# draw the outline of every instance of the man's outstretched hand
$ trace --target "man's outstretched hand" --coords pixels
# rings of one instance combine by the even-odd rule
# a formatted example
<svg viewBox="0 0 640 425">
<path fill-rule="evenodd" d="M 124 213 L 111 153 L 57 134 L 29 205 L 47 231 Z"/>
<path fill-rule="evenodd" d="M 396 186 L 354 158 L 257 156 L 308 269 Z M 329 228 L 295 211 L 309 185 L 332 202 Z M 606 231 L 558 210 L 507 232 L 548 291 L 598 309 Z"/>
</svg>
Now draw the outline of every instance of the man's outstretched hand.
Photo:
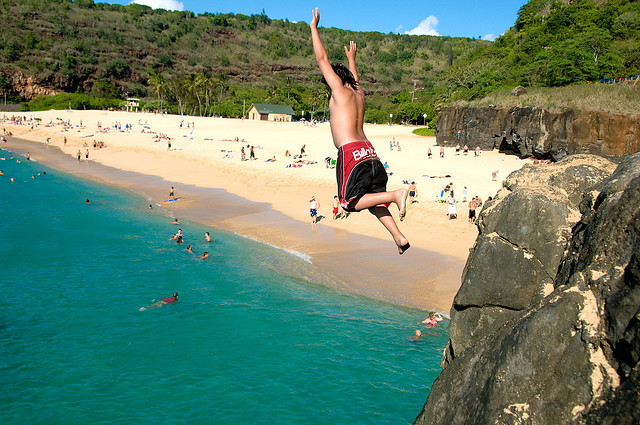
<svg viewBox="0 0 640 425">
<path fill-rule="evenodd" d="M 313 28 L 317 28 L 318 22 L 319 24 L 320 16 L 319 11 L 317 7 L 312 12 L 312 19 L 310 25 Z"/>
<path fill-rule="evenodd" d="M 347 55 L 348 60 L 352 60 L 355 61 L 357 51 L 357 47 L 355 42 L 354 41 L 350 41 L 350 45 L 348 49 L 347 46 L 344 46 L 346 57 Z"/>
</svg>

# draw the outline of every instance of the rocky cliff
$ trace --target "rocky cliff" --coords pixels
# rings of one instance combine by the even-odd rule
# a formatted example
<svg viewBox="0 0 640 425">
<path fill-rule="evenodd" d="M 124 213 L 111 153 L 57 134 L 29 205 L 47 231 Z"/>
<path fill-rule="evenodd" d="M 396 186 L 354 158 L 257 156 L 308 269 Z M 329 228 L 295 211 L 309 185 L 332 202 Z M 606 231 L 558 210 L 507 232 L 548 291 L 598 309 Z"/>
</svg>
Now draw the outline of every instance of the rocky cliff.
<svg viewBox="0 0 640 425">
<path fill-rule="evenodd" d="M 625 158 L 618 166 L 600 156 L 574 155 L 554 164 L 528 165 L 508 176 L 494 200 L 487 203 L 478 217 L 479 234 L 463 272 L 462 283 L 451 310 L 450 337 L 442 362 L 443 370 L 434 385 L 416 424 L 638 424 L 640 418 L 640 158 L 640 153 Z"/>
<path fill-rule="evenodd" d="M 504 108 L 490 107 L 482 108 L 460 107 L 448 107 L 442 109 L 437 118 L 436 125 L 436 138 L 438 145 L 444 146 L 467 145 L 471 150 L 479 146 L 484 150 L 499 149 L 506 152 L 512 152 L 522 157 L 551 158 L 559 160 L 570 154 L 587 153 L 617 159 L 640 151 L 640 117 L 594 111 L 581 111 L 571 110 L 555 113 L 539 108 Z"/>
</svg>

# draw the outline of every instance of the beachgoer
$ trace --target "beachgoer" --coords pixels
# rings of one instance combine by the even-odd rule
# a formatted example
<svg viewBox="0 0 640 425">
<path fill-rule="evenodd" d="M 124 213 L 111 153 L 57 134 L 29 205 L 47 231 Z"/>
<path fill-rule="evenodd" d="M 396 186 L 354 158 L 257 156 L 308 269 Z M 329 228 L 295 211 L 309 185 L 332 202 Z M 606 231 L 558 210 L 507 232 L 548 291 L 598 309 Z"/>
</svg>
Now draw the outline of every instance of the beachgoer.
<svg viewBox="0 0 640 425">
<path fill-rule="evenodd" d="M 423 321 L 418 323 L 424 324 L 428 327 L 436 327 L 438 322 L 442 321 L 443 319 L 440 313 L 434 312 L 436 311 L 430 311 L 428 317 Z"/>
<path fill-rule="evenodd" d="M 388 204 L 395 203 L 399 210 L 401 222 L 406 214 L 406 200 L 409 190 L 402 188 L 391 192 L 385 191 L 388 178 L 382 164 L 365 134 L 363 128 L 365 108 L 365 96 L 360 87 L 355 62 L 357 50 L 356 42 L 351 41 L 349 48 L 344 47 L 349 65 L 348 69 L 340 64 L 331 65 L 318 31 L 319 12 L 317 7 L 313 12 L 310 26 L 313 45 L 316 60 L 331 94 L 329 102 L 331 132 L 334 144 L 338 151 L 337 167 L 336 167 L 340 202 L 345 211 L 353 212 L 367 209 L 375 215 L 392 236 L 400 254 L 404 253 L 410 246 L 408 240 L 400 231 L 388 208 Z"/>
<path fill-rule="evenodd" d="M 192 245 L 188 244 L 187 249 L 186 248 L 187 252 L 188 252 L 193 254 L 192 247 Z"/>
<path fill-rule="evenodd" d="M 85 156 L 86 160 L 90 159 L 89 158 L 89 151 L 90 150 L 86 149 Z"/>
<path fill-rule="evenodd" d="M 384 162 L 383 166 L 385 171 L 387 175 L 391 175 L 394 173 L 390 171 L 390 165 L 389 167 L 388 162 Z"/>
<path fill-rule="evenodd" d="M 418 328 L 413 335 L 408 338 L 412 341 L 418 341 L 422 339 L 422 334 L 420 330 Z"/>
<path fill-rule="evenodd" d="M 417 196 L 418 195 L 417 188 L 415 181 L 412 181 L 408 188 L 409 192 L 409 200 L 411 204 L 418 201 L 414 201 Z"/>
<path fill-rule="evenodd" d="M 468 219 L 470 223 L 474 223 L 475 222 L 476 212 L 477 203 L 475 197 L 469 202 L 468 206 L 469 208 Z"/>
<path fill-rule="evenodd" d="M 152 204 L 149 204 L 148 209 L 153 209 L 153 208 Z"/>
<path fill-rule="evenodd" d="M 469 149 L 468 145 L 464 145 L 463 150 L 463 154 L 466 155 L 468 154 Z"/>
<path fill-rule="evenodd" d="M 171 187 L 169 194 L 169 198 L 172 199 L 176 198 L 175 197 L 175 191 L 174 187 Z"/>
<path fill-rule="evenodd" d="M 457 211 L 455 198 L 454 198 L 452 193 L 450 193 L 448 198 L 446 202 L 447 202 L 448 206 L 448 220 L 454 219 L 457 218 Z"/>
<path fill-rule="evenodd" d="M 176 218 L 175 217 L 173 222 L 170 223 L 173 224 L 178 225 L 179 223 L 178 224 L 178 219 Z"/>
<path fill-rule="evenodd" d="M 156 302 L 155 301 L 157 300 L 153 300 L 151 301 L 156 303 L 154 303 L 148 306 L 139 308 L 139 311 L 143 311 L 147 309 L 156 308 L 160 308 L 164 306 L 162 305 L 176 303 L 178 298 L 178 293 L 174 292 L 172 296 L 170 297 L 163 298 L 162 300 Z"/>
<path fill-rule="evenodd" d="M 81 159 L 81 157 L 82 155 L 80 150 L 78 150 L 77 153 L 77 158 L 79 162 Z"/>
<path fill-rule="evenodd" d="M 496 181 L 497 180 L 497 176 L 499 171 L 497 170 L 496 170 L 492 172 L 492 181 Z"/>
<path fill-rule="evenodd" d="M 458 143 L 455 148 L 455 155 L 459 155 L 460 153 L 460 146 Z"/>
<path fill-rule="evenodd" d="M 333 220 L 335 220 L 341 215 L 340 212 L 340 204 L 338 196 L 334 196 L 333 204 L 332 208 Z"/>
<path fill-rule="evenodd" d="M 432 159 L 432 152 L 430 147 L 429 146 L 427 153 L 428 159 Z"/>
<path fill-rule="evenodd" d="M 85 203 L 88 204 L 90 204 L 91 203 L 89 199 L 86 199 Z"/>
<path fill-rule="evenodd" d="M 300 152 L 300 156 L 304 156 L 306 152 L 306 144 L 304 144 L 301 148 Z"/>
<path fill-rule="evenodd" d="M 210 232 L 205 232 L 205 241 L 207 242 L 211 242 L 212 240 L 212 238 L 210 236 Z"/>
<path fill-rule="evenodd" d="M 251 146 L 250 149 L 250 159 L 252 160 L 256 160 L 254 149 L 254 146 Z"/>
<path fill-rule="evenodd" d="M 320 206 L 319 202 L 318 202 L 314 196 L 313 195 L 309 201 L 310 203 L 310 209 L 311 223 L 314 224 L 316 223 L 317 219 L 318 210 Z"/>
<path fill-rule="evenodd" d="M 207 260 L 209 257 L 209 253 L 205 251 L 201 257 L 202 260 Z"/>
<path fill-rule="evenodd" d="M 440 150 L 440 158 L 444 158 L 445 156 L 445 152 L 444 147 L 441 147 Z"/>
<path fill-rule="evenodd" d="M 467 200 L 468 190 L 466 186 L 464 186 L 463 189 L 462 194 L 462 198 L 463 196 L 462 202 L 466 202 Z"/>
</svg>

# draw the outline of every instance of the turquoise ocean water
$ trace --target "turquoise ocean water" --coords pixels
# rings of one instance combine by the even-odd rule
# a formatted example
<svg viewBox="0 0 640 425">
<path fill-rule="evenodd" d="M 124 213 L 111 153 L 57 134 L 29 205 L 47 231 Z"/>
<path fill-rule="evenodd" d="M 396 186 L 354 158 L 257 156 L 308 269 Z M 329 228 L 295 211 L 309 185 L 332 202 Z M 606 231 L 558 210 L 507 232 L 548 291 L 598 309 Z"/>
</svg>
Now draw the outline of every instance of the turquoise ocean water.
<svg viewBox="0 0 640 425">
<path fill-rule="evenodd" d="M 304 261 L 279 249 L 194 223 L 172 225 L 161 209 L 147 210 L 148 201 L 124 191 L 75 178 L 2 151 L 0 186 L 0 291 L 0 402 L 3 424 L 126 424 L 134 422 L 180 424 L 411 424 L 426 400 L 432 382 L 438 374 L 442 349 L 447 341 L 446 325 L 428 331 L 421 342 L 408 341 L 425 313 L 333 291 L 312 283 L 315 271 L 309 266 L 309 279 L 295 278 L 280 272 L 293 266 L 308 267 Z M 177 290 L 179 302 L 158 309 L 138 310 L 155 299 L 169 296 Z M 185 235 L 184 246 L 168 239 L 179 226 Z M 210 230 L 214 241 L 208 245 L 202 236 Z M 207 262 L 198 258 L 205 249 L 212 254 Z M 186 253 L 186 244 L 192 244 L 197 255 Z"/>
</svg>

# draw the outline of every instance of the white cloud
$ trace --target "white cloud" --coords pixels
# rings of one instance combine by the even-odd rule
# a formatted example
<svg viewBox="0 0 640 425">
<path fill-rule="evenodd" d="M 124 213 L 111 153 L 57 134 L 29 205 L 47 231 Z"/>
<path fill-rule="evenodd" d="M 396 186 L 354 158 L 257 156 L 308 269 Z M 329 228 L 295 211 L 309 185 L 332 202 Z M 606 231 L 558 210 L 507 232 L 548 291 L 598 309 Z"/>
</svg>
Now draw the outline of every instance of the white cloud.
<svg viewBox="0 0 640 425">
<path fill-rule="evenodd" d="M 131 4 L 135 3 L 139 4 L 149 6 L 154 9 L 159 9 L 183 11 L 184 9 L 184 4 L 176 0 L 134 0 L 129 3 Z"/>
<path fill-rule="evenodd" d="M 435 16 L 431 15 L 425 19 L 415 28 L 409 31 L 406 31 L 405 34 L 414 35 L 426 35 L 439 36 L 440 34 L 438 33 L 436 28 L 439 22 L 439 21 Z"/>
<path fill-rule="evenodd" d="M 483 40 L 492 41 L 492 42 L 495 41 L 496 37 L 495 34 L 490 33 L 485 35 L 482 38 Z"/>
<path fill-rule="evenodd" d="M 398 34 L 402 33 L 403 27 L 404 29 L 403 25 L 399 25 L 394 32 L 394 33 Z"/>
</svg>

